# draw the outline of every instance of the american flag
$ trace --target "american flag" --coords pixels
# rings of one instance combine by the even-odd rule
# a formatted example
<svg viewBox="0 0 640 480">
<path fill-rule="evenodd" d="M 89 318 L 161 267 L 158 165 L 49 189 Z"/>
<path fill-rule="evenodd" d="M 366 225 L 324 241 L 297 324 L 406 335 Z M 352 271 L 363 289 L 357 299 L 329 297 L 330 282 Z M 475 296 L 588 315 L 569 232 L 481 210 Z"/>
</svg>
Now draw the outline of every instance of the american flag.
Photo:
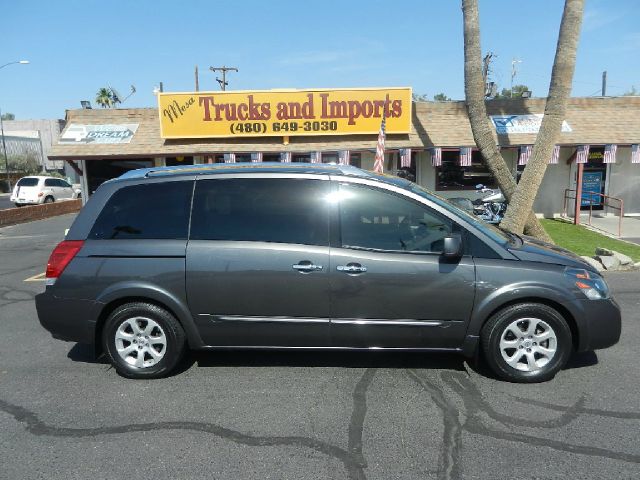
<svg viewBox="0 0 640 480">
<path fill-rule="evenodd" d="M 254 163 L 259 163 L 263 162 L 263 153 L 261 152 L 256 152 L 251 154 L 251 162 Z"/>
<path fill-rule="evenodd" d="M 322 163 L 322 152 L 318 151 L 311 153 L 311 163 Z"/>
<path fill-rule="evenodd" d="M 348 150 L 343 150 L 338 152 L 338 163 L 341 165 L 349 165 L 350 163 L 350 151 Z"/>
<path fill-rule="evenodd" d="M 560 147 L 559 145 L 555 145 L 550 160 L 549 159 L 548 164 L 558 164 L 559 161 Z"/>
<path fill-rule="evenodd" d="M 636 164 L 640 164 L 640 144 L 633 144 L 631 148 L 631 163 Z"/>
<path fill-rule="evenodd" d="M 526 165 L 531 155 L 532 150 L 532 146 L 530 145 L 526 145 L 524 146 L 520 146 L 519 153 L 518 165 Z"/>
<path fill-rule="evenodd" d="M 607 164 L 611 163 L 615 164 L 616 163 L 616 159 L 617 145 L 615 144 L 607 144 L 605 146 L 603 163 Z"/>
<path fill-rule="evenodd" d="M 236 157 L 235 153 L 227 153 L 229 154 L 224 154 L 224 159 L 225 163 L 236 163 Z"/>
<path fill-rule="evenodd" d="M 374 165 L 374 171 L 381 174 L 384 172 L 385 142 L 386 116 L 386 105 L 383 111 L 383 115 L 379 132 L 376 150 Z"/>
<path fill-rule="evenodd" d="M 431 158 L 432 166 L 442 166 L 442 151 L 440 147 L 435 147 L 431 149 Z"/>
<path fill-rule="evenodd" d="M 280 155 L 280 161 L 283 163 L 291 163 L 291 152 L 281 152 Z"/>
<path fill-rule="evenodd" d="M 460 150 L 460 166 L 464 166 L 463 167 L 472 165 L 472 148 L 470 147 L 461 147 Z"/>
<path fill-rule="evenodd" d="M 412 153 L 410 148 L 403 148 L 405 149 L 400 149 L 400 161 L 401 167 L 411 167 L 411 157 Z"/>
<path fill-rule="evenodd" d="M 576 163 L 581 164 L 587 163 L 588 162 L 588 158 L 590 147 L 589 145 L 581 145 L 577 147 L 576 158 Z"/>
</svg>

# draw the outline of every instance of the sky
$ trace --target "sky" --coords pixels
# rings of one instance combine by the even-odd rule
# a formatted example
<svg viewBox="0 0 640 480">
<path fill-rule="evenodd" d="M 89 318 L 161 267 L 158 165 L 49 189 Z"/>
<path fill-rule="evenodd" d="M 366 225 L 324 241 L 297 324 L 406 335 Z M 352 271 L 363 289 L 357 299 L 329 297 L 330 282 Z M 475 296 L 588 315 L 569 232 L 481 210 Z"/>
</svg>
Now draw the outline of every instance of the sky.
<svg viewBox="0 0 640 480">
<path fill-rule="evenodd" d="M 456 100 L 464 98 L 462 16 L 459 0 L 280 0 L 203 1 L 127 0 L 96 1 L 92 0 L 0 0 L 1 34 L 0 65 L 25 58 L 29 65 L 10 65 L 0 70 L 0 110 L 16 114 L 17 119 L 64 118 L 65 110 L 79 108 L 81 99 L 93 101 L 100 86 L 113 86 L 124 98 L 134 84 L 136 91 L 121 107 L 149 107 L 157 105 L 153 89 L 163 81 L 164 91 L 194 91 L 194 66 L 200 67 L 200 91 L 220 89 L 209 67 L 224 65 L 240 68 L 228 75 L 229 89 L 367 87 L 412 86 L 414 93 L 432 96 L 441 92 Z M 520 60 L 515 83 L 527 84 L 535 96 L 546 96 L 563 7 L 562 0 L 479 0 L 482 52 L 494 51 L 493 76 L 499 88 L 510 87 L 512 59 Z M 599 96 L 602 72 L 608 71 L 608 95 L 619 95 L 640 84 L 640 0 L 587 0 L 579 47 L 572 95 L 577 96 Z"/>
</svg>

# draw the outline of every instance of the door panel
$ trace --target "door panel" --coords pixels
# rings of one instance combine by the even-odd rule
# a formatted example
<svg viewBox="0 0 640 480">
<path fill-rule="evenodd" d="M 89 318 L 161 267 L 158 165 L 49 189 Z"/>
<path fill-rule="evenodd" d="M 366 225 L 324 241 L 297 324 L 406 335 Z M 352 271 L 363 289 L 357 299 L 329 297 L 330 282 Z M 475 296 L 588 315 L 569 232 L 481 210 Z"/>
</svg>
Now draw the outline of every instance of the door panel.
<svg viewBox="0 0 640 480">
<path fill-rule="evenodd" d="M 332 314 L 331 337 L 335 346 L 405 348 L 458 348 L 463 339 L 474 298 L 475 268 L 471 256 L 465 256 L 453 262 L 444 259 L 441 254 L 445 237 L 453 233 L 462 233 L 461 228 L 449 219 L 423 205 L 394 193 L 375 188 L 359 185 L 341 184 L 337 216 L 340 244 L 331 250 L 330 277 L 332 300 Z"/>
<path fill-rule="evenodd" d="M 332 338 L 335 346 L 416 348 L 425 347 L 458 347 L 464 335 L 466 323 L 472 309 L 474 293 L 475 269 L 471 257 L 463 258 L 457 263 L 444 263 L 438 256 L 414 254 L 367 252 L 361 252 L 345 249 L 332 249 L 331 258 L 332 324 Z M 356 263 L 366 268 L 366 272 L 353 274 L 338 271 L 336 267 Z"/>
<path fill-rule="evenodd" d="M 210 345 L 239 346 L 271 345 L 276 346 L 328 346 L 329 314 L 328 267 L 329 247 L 315 247 L 249 242 L 190 241 L 187 250 L 187 287 L 189 306 L 198 324 L 204 340 Z M 292 266 L 308 263 L 323 269 L 313 271 L 298 271 Z"/>
<path fill-rule="evenodd" d="M 328 346 L 330 313 L 328 272 L 329 258 L 329 209 L 325 199 L 329 191 L 329 180 L 268 178 L 243 178 L 239 179 L 205 179 L 196 181 L 190 240 L 187 249 L 187 291 L 189 306 L 204 339 L 209 345 L 224 346 Z"/>
</svg>

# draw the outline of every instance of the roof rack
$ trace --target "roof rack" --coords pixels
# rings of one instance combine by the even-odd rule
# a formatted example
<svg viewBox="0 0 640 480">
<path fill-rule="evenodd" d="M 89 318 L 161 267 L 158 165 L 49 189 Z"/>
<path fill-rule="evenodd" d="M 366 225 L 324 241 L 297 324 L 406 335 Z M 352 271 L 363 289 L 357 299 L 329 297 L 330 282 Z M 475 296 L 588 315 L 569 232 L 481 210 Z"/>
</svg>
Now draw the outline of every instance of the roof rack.
<svg viewBox="0 0 640 480">
<path fill-rule="evenodd" d="M 204 174 L 218 172 L 236 172 L 245 170 L 290 173 L 338 174 L 363 177 L 372 175 L 371 173 L 349 165 L 328 164 L 268 162 L 260 163 L 246 163 L 241 163 L 209 164 L 185 165 L 165 167 L 155 167 L 133 170 L 125 173 L 117 178 L 122 179 L 147 178 L 163 175 L 171 175 Z"/>
</svg>

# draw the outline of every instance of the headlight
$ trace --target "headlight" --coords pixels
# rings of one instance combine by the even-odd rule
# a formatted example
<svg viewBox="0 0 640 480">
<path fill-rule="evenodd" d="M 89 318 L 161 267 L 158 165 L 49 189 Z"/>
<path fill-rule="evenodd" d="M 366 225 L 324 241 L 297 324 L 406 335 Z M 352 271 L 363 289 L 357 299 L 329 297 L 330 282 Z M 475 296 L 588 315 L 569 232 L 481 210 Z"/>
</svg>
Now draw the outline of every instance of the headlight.
<svg viewBox="0 0 640 480">
<path fill-rule="evenodd" d="M 606 283 L 602 277 L 586 270 L 580 269 L 567 268 L 565 271 L 565 275 L 569 277 L 572 283 L 590 300 L 597 300 L 609 298 L 609 289 Z"/>
</svg>

